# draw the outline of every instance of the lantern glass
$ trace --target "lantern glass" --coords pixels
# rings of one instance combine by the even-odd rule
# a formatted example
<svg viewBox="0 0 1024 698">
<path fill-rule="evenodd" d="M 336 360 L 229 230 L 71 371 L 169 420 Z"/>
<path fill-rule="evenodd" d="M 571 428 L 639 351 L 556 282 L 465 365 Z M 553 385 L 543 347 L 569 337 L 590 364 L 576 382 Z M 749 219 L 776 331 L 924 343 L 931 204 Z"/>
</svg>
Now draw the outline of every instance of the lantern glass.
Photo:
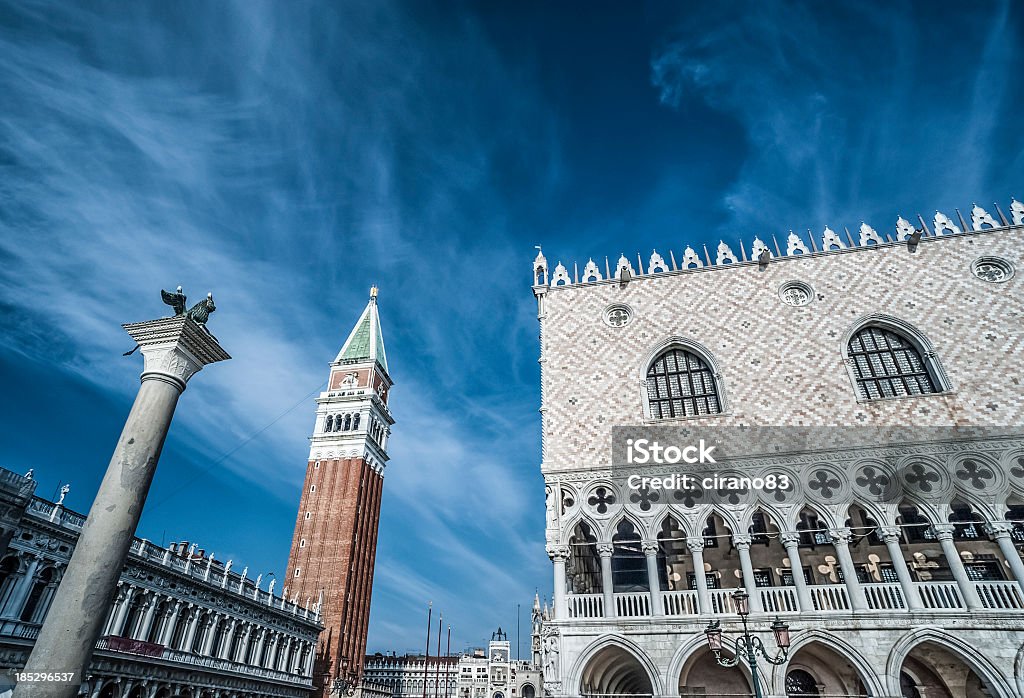
<svg viewBox="0 0 1024 698">
<path fill-rule="evenodd" d="M 711 624 L 705 631 L 709 647 L 712 652 L 720 652 L 722 649 L 722 630 L 715 624 Z"/>
<path fill-rule="evenodd" d="M 744 589 L 737 589 L 732 595 L 737 613 L 742 616 L 749 615 L 749 596 Z"/>
<path fill-rule="evenodd" d="M 790 636 L 790 630 L 788 625 L 784 623 L 777 617 L 771 626 L 771 630 L 773 631 L 777 645 L 781 649 L 788 649 L 791 643 Z"/>
</svg>

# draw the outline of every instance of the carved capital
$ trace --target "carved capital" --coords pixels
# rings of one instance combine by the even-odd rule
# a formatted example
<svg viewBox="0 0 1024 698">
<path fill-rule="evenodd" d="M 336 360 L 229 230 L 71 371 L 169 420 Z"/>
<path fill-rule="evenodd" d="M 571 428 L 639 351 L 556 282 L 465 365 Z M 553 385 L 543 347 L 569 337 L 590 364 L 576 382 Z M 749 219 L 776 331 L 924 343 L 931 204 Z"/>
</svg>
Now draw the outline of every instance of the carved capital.
<svg viewBox="0 0 1024 698">
<path fill-rule="evenodd" d="M 885 526 L 877 528 L 877 533 L 880 539 L 886 544 L 899 543 L 901 539 L 901 529 L 896 526 Z"/>
<path fill-rule="evenodd" d="M 991 537 L 995 539 L 1009 538 L 1011 536 L 1013 529 L 1013 524 L 1007 521 L 993 521 L 985 524 L 984 528 L 986 533 Z"/>
<path fill-rule="evenodd" d="M 705 542 L 703 538 L 699 537 L 686 537 L 686 544 L 691 553 L 698 553 L 702 552 L 705 546 Z"/>
<path fill-rule="evenodd" d="M 742 551 L 746 551 L 750 549 L 752 542 L 752 536 L 748 533 L 741 533 L 739 534 L 734 534 L 732 537 L 733 544 L 736 549 Z"/>
<path fill-rule="evenodd" d="M 211 334 L 187 317 L 176 317 L 123 325 L 124 329 L 139 345 L 145 361 L 143 379 L 152 378 L 169 380 L 183 390 L 189 379 L 206 365 L 231 358 Z"/>
<path fill-rule="evenodd" d="M 570 549 L 568 545 L 554 544 L 550 544 L 545 548 L 550 559 L 554 562 L 559 562 L 564 561 L 569 557 Z"/>
<path fill-rule="evenodd" d="M 641 545 L 642 550 L 645 556 L 650 556 L 657 555 L 660 550 L 660 543 L 656 540 L 644 540 Z"/>
<path fill-rule="evenodd" d="M 799 532 L 793 531 L 785 531 L 780 533 L 780 541 L 786 549 L 799 546 L 800 541 L 800 536 Z"/>
<path fill-rule="evenodd" d="M 596 545 L 597 553 L 603 558 L 608 558 L 612 557 L 614 548 L 613 544 L 607 543 L 601 543 Z"/>
<path fill-rule="evenodd" d="M 829 529 L 828 534 L 834 546 L 848 546 L 852 538 L 852 533 L 850 528 L 844 527 L 843 528 Z"/>
<path fill-rule="evenodd" d="M 936 538 L 940 541 L 952 541 L 955 529 L 954 524 L 944 523 L 939 524 L 932 524 L 932 530 L 936 533 Z"/>
</svg>

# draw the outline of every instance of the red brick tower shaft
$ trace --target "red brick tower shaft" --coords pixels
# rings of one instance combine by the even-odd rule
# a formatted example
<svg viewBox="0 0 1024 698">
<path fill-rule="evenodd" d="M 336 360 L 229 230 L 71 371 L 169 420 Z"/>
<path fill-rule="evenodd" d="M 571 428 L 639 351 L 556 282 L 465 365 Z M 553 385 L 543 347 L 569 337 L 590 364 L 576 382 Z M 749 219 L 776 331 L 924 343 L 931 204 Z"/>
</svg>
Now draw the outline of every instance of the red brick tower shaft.
<svg viewBox="0 0 1024 698">
<path fill-rule="evenodd" d="M 315 696 L 327 696 L 339 679 L 350 683 L 359 679 L 365 654 L 384 468 L 387 461 L 386 444 L 394 421 L 386 404 L 391 386 L 376 302 L 376 289 L 371 289 L 371 299 L 330 368 L 328 387 L 317 399 L 317 414 L 285 582 L 289 596 L 297 594 L 300 603 L 321 603 L 321 619 L 325 626 L 318 645 L 314 669 Z"/>
</svg>

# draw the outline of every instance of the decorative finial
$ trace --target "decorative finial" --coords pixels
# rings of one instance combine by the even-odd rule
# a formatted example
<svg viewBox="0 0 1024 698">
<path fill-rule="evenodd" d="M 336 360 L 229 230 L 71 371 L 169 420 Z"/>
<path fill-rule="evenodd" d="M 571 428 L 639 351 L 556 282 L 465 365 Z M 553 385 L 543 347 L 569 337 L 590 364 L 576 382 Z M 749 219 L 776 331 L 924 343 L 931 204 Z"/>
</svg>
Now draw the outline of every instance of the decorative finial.
<svg viewBox="0 0 1024 698">
<path fill-rule="evenodd" d="M 370 291 L 370 298 L 372 299 L 376 299 L 378 294 L 378 288 L 374 285 L 372 285 Z"/>
</svg>

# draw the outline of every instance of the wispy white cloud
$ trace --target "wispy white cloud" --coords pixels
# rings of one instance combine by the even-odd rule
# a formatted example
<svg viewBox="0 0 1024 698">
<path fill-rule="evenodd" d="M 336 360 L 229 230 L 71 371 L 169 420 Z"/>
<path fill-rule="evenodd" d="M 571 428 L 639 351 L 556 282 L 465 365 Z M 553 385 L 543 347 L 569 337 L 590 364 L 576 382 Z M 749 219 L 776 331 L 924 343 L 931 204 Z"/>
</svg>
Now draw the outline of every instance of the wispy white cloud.
<svg viewBox="0 0 1024 698">
<path fill-rule="evenodd" d="M 380 3 L 333 8 L 271 3 L 226 3 L 197 12 L 137 5 L 113 15 L 95 7 L 31 2 L 5 10 L 18 21 L 0 24 L 0 87 L 6 102 L 0 121 L 0 310 L 8 327 L 0 343 L 29 357 L 55 356 L 61 368 L 125 398 L 134 393 L 139 359 L 119 357 L 131 344 L 117 324 L 160 314 L 157 288 L 181 285 L 196 300 L 212 289 L 218 305 L 210 326 L 234 359 L 205 369 L 184 396 L 171 437 L 213 457 L 234 447 L 319 385 L 335 352 L 361 309 L 370 282 L 382 285 L 381 307 L 396 386 L 392 404 L 398 418 L 385 497 L 394 497 L 381 537 L 411 536 L 405 559 L 382 555 L 374 607 L 375 641 L 388 645 L 411 600 L 397 578 L 428 579 L 420 565 L 442 556 L 448 580 L 466 578 L 468 593 L 488 595 L 484 582 L 533 565 L 540 522 L 529 514 L 539 477 L 528 447 L 536 426 L 512 415 L 536 385 L 531 350 L 520 341 L 536 332 L 521 273 L 523 255 L 506 231 L 503 196 L 490 177 L 492 152 L 531 145 L 525 131 L 544 120 L 543 108 L 527 94 L 500 109 L 456 96 L 489 89 L 506 68 L 469 20 L 442 41 L 429 37 L 401 7 Z M 311 400 L 260 435 L 257 441 L 217 466 L 269 499 L 297 500 L 312 419 Z M 460 600 L 452 583 L 438 579 L 438 597 L 475 609 L 463 614 L 470 636 L 490 625 L 485 602 Z M 496 587 L 505 595 L 524 594 L 529 583 L 506 578 Z M 470 53 L 477 63 L 454 76 L 444 66 Z M 282 563 L 291 530 L 276 533 Z M 499 439 L 522 450 L 502 452 Z"/>
<path fill-rule="evenodd" d="M 919 6 L 895 5 L 881 15 L 867 6 L 842 2 L 824 9 L 800 3 L 751 3 L 711 18 L 704 14 L 682 22 L 673 37 L 653 55 L 650 75 L 663 105 L 684 111 L 700 100 L 742 125 L 748 141 L 746 157 L 733 184 L 721 195 L 730 215 L 721 224 L 721 232 L 798 229 L 857 223 L 872 216 L 880 229 L 894 225 L 898 210 L 910 216 L 918 206 L 925 214 L 936 207 L 971 204 L 969 197 L 1006 196 L 1006 172 L 994 167 L 1004 146 L 996 126 L 1006 120 L 1004 93 L 1014 83 L 1012 67 L 1020 52 L 1013 24 L 1008 21 L 1009 2 L 980 7 L 961 6 L 942 13 L 921 13 Z"/>
</svg>

